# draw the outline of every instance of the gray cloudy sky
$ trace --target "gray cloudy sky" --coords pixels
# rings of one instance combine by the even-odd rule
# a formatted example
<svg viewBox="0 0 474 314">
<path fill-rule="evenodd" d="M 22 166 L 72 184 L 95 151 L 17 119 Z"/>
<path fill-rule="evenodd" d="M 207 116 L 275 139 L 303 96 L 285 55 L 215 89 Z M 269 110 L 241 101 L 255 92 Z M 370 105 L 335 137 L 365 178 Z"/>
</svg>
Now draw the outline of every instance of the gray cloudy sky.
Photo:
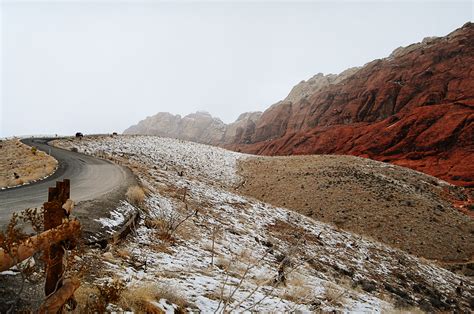
<svg viewBox="0 0 474 314">
<path fill-rule="evenodd" d="M 404 2 L 315 1 L 302 3 L 261 1 L 249 2 L 222 2 L 96 1 L 12 1 L 1 1 L 1 77 L 0 136 L 32 134 L 68 134 L 78 131 L 89 133 L 121 131 L 149 115 L 162 111 L 185 114 L 198 110 L 206 110 L 227 122 L 235 120 L 240 112 L 262 110 L 286 96 L 294 84 L 319 72 L 338 73 L 349 67 L 362 65 L 368 61 L 386 56 L 397 47 L 419 41 L 428 36 L 443 36 L 473 19 L 473 2 L 432 1 Z"/>
</svg>

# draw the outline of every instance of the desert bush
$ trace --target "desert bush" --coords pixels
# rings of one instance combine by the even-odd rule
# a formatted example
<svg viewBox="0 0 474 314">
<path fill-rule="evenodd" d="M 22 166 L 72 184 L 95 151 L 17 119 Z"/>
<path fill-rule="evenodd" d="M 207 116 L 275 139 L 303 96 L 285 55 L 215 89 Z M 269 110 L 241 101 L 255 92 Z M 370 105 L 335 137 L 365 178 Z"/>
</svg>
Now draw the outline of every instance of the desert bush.
<svg viewBox="0 0 474 314">
<path fill-rule="evenodd" d="M 31 151 L 33 155 L 36 155 L 37 151 L 37 148 L 33 146 L 32 148 L 31 146 Z"/>
<path fill-rule="evenodd" d="M 133 205 L 141 207 L 144 204 L 145 194 L 144 190 L 139 186 L 131 186 L 133 187 L 129 187 L 126 193 L 127 200 Z"/>
<path fill-rule="evenodd" d="M 173 231 L 173 226 L 171 221 L 170 220 L 163 217 L 158 217 L 160 218 L 146 219 L 145 222 L 145 226 L 148 228 L 152 229 L 156 229 L 157 231 L 158 238 L 162 241 L 167 242 L 174 242 Z"/>
</svg>

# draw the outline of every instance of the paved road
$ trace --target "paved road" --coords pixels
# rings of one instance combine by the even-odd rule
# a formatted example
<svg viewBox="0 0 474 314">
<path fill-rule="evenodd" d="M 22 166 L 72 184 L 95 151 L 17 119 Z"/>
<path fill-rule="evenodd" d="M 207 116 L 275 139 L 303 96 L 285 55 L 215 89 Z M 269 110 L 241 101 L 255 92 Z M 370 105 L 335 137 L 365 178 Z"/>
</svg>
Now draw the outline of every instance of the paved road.
<svg viewBox="0 0 474 314">
<path fill-rule="evenodd" d="M 100 159 L 50 146 L 47 143 L 49 139 L 26 139 L 22 142 L 30 146 L 34 145 L 39 149 L 48 152 L 50 151 L 52 156 L 58 160 L 59 166 L 56 172 L 51 176 L 44 180 L 29 185 L 0 191 L 0 227 L 5 226 L 10 218 L 12 212 L 18 211 L 31 207 L 40 207 L 47 199 L 47 195 L 48 187 L 55 186 L 55 181 L 67 178 L 71 180 L 71 198 L 76 202 L 96 199 L 128 183 L 131 174 L 122 167 L 105 160 Z"/>
</svg>

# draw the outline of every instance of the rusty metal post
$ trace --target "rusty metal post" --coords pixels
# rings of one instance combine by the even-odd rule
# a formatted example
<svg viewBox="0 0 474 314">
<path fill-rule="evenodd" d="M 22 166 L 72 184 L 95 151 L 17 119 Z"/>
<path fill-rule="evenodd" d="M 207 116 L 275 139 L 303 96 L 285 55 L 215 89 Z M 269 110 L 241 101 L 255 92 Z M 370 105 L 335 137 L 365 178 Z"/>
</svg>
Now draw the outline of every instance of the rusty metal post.
<svg viewBox="0 0 474 314">
<path fill-rule="evenodd" d="M 60 225 L 65 217 L 65 213 L 62 206 L 70 196 L 70 181 L 65 178 L 64 182 L 56 181 L 56 187 L 49 188 L 48 195 L 48 202 L 44 203 L 44 227 L 45 231 L 56 227 Z M 45 252 L 47 264 L 46 269 L 45 295 L 48 296 L 62 286 L 63 266 L 63 248 L 61 243 L 54 244 Z"/>
</svg>

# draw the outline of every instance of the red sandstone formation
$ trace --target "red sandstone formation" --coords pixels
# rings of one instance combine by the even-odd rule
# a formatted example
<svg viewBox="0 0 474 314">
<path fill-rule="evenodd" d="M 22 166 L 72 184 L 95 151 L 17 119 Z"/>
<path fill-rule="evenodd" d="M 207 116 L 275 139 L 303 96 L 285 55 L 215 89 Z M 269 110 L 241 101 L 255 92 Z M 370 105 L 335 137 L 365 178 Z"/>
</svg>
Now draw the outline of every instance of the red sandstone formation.
<svg viewBox="0 0 474 314">
<path fill-rule="evenodd" d="M 257 124 L 249 145 L 236 142 L 228 147 L 245 152 L 268 155 L 312 154 L 350 154 L 385 161 L 419 170 L 458 185 L 474 187 L 474 25 L 469 23 L 445 37 L 426 39 L 421 43 L 398 49 L 388 58 L 371 62 L 337 84 L 331 84 L 295 102 L 285 101 L 275 104 L 263 113 Z"/>
</svg>

